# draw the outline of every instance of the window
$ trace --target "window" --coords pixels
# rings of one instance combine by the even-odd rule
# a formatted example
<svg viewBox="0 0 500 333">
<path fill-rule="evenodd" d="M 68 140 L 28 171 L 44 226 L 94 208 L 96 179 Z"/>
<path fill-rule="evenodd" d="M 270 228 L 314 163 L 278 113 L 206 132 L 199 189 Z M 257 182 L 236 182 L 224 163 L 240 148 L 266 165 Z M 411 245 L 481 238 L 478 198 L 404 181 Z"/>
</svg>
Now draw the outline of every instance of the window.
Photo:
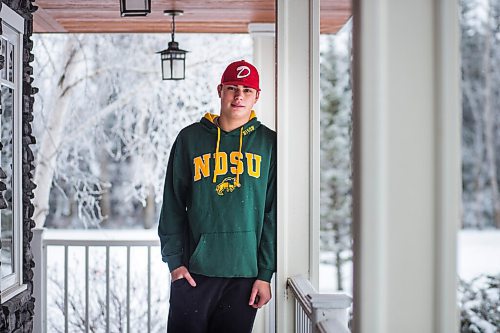
<svg viewBox="0 0 500 333">
<path fill-rule="evenodd" d="M 2 35 L 0 39 L 0 53 L 4 60 L 0 75 L 1 112 L 0 117 L 0 138 L 1 142 L 0 161 L 1 170 L 0 175 L 1 184 L 0 185 L 0 221 L 1 227 L 0 231 L 1 247 L 0 253 L 1 301 L 5 302 L 26 288 L 22 283 L 23 238 L 22 197 L 22 78 L 22 52 L 24 24 L 24 20 L 7 6 L 3 5 L 0 14 L 2 21 Z"/>
</svg>

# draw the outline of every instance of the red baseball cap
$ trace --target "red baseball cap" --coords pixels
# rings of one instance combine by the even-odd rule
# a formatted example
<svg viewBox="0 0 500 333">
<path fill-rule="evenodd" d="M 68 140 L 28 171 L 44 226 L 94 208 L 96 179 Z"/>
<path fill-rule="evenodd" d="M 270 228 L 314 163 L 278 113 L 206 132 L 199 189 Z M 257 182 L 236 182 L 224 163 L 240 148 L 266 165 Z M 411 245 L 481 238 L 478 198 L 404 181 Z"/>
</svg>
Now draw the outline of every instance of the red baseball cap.
<svg viewBox="0 0 500 333">
<path fill-rule="evenodd" d="M 221 80 L 221 84 L 232 85 L 241 85 L 249 87 L 260 91 L 259 84 L 259 75 L 257 69 L 251 64 L 243 60 L 232 63 L 228 65 L 223 74 Z"/>
</svg>

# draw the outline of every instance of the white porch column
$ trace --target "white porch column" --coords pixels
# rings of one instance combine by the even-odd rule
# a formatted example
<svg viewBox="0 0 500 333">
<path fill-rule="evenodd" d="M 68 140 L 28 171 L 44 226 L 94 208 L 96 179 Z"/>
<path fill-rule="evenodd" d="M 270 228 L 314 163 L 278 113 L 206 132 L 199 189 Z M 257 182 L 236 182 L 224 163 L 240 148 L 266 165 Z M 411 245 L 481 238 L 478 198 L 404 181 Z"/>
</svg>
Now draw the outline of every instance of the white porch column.
<svg viewBox="0 0 500 333">
<path fill-rule="evenodd" d="M 293 333 L 294 325 L 294 317 L 293 296 L 287 296 L 286 282 L 288 277 L 302 275 L 308 278 L 314 287 L 318 289 L 319 250 L 319 103 L 319 0 L 277 0 L 277 118 L 278 152 L 278 263 L 276 301 L 276 309 L 277 333 Z"/>
<path fill-rule="evenodd" d="M 260 79 L 260 86 L 262 93 L 255 107 L 259 119 L 263 124 L 272 129 L 276 128 L 275 120 L 276 116 L 275 89 L 275 23 L 250 23 L 248 27 L 249 32 L 253 40 L 253 64 L 259 69 Z"/>
<path fill-rule="evenodd" d="M 354 115 L 354 195 L 355 259 L 354 308 L 355 332 L 385 333 L 458 332 L 458 313 L 456 306 L 456 240 L 460 217 L 461 171 L 460 154 L 460 133 L 461 123 L 458 4 L 456 0 L 354 0 L 354 15 L 355 106 Z"/>
<path fill-rule="evenodd" d="M 44 228 L 36 228 L 38 227 L 32 229 L 33 235 L 31 246 L 35 263 L 33 282 L 33 295 L 35 298 L 35 303 L 33 323 L 33 331 L 43 333 L 45 328 L 44 322 L 45 320 L 45 310 L 46 301 L 45 303 L 46 292 L 45 288 L 46 270 L 44 259 L 45 258 L 44 254 L 43 239 Z"/>
<path fill-rule="evenodd" d="M 258 102 L 255 107 L 258 119 L 265 125 L 273 130 L 277 129 L 275 121 L 276 117 L 275 88 L 275 23 L 249 23 L 248 30 L 253 40 L 253 64 L 259 69 L 261 94 Z M 274 283 L 272 283 L 272 289 L 273 297 L 268 305 L 265 306 L 263 310 L 258 311 L 254 326 L 253 332 L 258 333 L 263 332 L 274 333 L 275 301 L 275 292 Z"/>
</svg>

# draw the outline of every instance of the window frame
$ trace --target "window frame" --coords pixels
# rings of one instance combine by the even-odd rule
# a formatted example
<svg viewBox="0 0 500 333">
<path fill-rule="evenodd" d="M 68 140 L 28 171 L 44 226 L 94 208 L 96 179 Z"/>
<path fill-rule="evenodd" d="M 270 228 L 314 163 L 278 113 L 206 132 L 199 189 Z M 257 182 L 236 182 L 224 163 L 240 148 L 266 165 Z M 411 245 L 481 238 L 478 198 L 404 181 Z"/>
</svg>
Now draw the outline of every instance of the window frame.
<svg viewBox="0 0 500 333">
<path fill-rule="evenodd" d="M 13 151 L 12 156 L 12 199 L 13 247 L 12 254 L 14 258 L 14 262 L 13 273 L 1 278 L 0 285 L 0 298 L 2 304 L 23 291 L 27 289 L 27 285 L 23 284 L 23 206 L 22 165 L 22 113 L 23 109 L 22 98 L 23 66 L 23 49 L 24 19 L 5 4 L 1 7 L 0 16 L 2 23 L 2 38 L 7 40 L 14 46 L 14 55 L 13 82 L 9 82 L 8 75 L 6 79 L 0 79 L 1 84 L 10 87 L 13 91 L 13 101 L 12 120 L 13 124 L 12 133 L 12 147 Z M 7 59 L 5 59 L 5 67 L 7 67 Z"/>
</svg>

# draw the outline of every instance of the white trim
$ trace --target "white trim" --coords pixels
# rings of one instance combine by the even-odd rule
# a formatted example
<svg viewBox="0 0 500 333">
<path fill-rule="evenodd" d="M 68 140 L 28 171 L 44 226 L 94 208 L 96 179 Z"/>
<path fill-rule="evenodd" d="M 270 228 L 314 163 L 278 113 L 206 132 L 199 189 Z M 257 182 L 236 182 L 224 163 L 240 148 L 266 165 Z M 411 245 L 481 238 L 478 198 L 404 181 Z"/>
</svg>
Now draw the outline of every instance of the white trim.
<svg viewBox="0 0 500 333">
<path fill-rule="evenodd" d="M 294 314 L 292 301 L 287 295 L 287 288 L 286 284 L 288 278 L 290 251 L 287 245 L 288 222 L 291 215 L 289 210 L 291 193 L 288 182 L 289 176 L 289 168 L 285 168 L 285 163 L 287 163 L 290 154 L 287 141 L 289 135 L 289 128 L 288 119 L 291 117 L 285 117 L 286 112 L 290 108 L 287 97 L 289 81 L 288 62 L 286 59 L 289 55 L 287 38 L 289 34 L 287 30 L 290 24 L 289 19 L 289 9 L 290 3 L 285 0 L 277 0 L 277 13 L 276 40 L 277 50 L 276 55 L 277 61 L 276 86 L 277 102 L 276 100 L 277 114 L 277 129 L 279 134 L 277 137 L 278 148 L 277 153 L 277 224 L 277 254 L 276 293 L 276 332 L 283 333 L 292 332 L 293 328 L 293 322 L 287 320 Z"/>
<path fill-rule="evenodd" d="M 274 31 L 271 35 L 265 32 L 274 28 L 274 24 L 249 24 L 248 28 L 253 40 L 253 63 L 258 68 L 260 75 L 260 85 L 261 91 L 259 99 L 255 106 L 256 112 L 258 117 L 262 123 L 271 129 L 275 130 L 276 124 L 275 71 L 275 42 Z"/>
<path fill-rule="evenodd" d="M 284 333 L 293 332 L 294 305 L 293 297 L 288 297 L 286 286 L 287 278 L 296 275 L 302 275 L 309 279 L 316 268 L 311 267 L 312 249 L 320 244 L 313 244 L 315 237 L 311 235 L 312 216 L 316 213 L 311 204 L 312 189 L 311 178 L 311 160 L 314 156 L 311 150 L 312 141 L 311 124 L 314 115 L 311 111 L 311 83 L 311 61 L 314 55 L 309 48 L 315 43 L 311 41 L 311 33 L 318 30 L 313 26 L 319 24 L 319 20 L 312 16 L 311 0 L 290 1 L 286 0 L 277 0 L 277 107 L 278 157 L 278 262 L 276 304 L 276 316 L 277 332 Z"/>
<path fill-rule="evenodd" d="M 17 285 L 7 289 L 1 293 L 1 302 L 2 304 L 14 297 L 25 290 L 27 290 L 27 285 L 25 284 L 21 284 L 23 285 Z"/>
<path fill-rule="evenodd" d="M 310 19 L 311 21 L 309 34 L 310 46 L 309 44 L 310 56 L 309 62 L 310 68 L 310 93 L 309 105 L 310 118 L 309 122 L 310 130 L 310 141 L 309 143 L 310 155 L 309 159 L 310 163 L 310 183 L 309 187 L 310 213 L 310 227 L 309 272 L 309 279 L 315 290 L 319 289 L 319 264 L 320 242 L 320 165 L 320 53 L 319 49 L 320 29 L 320 0 L 310 0 Z"/>
<path fill-rule="evenodd" d="M 258 68 L 260 75 L 260 85 L 261 91 L 260 96 L 255 108 L 258 117 L 262 124 L 273 130 L 276 130 L 276 120 L 275 71 L 275 24 L 273 23 L 249 23 L 248 29 L 253 41 L 253 64 Z M 255 319 L 253 331 L 257 333 L 263 332 L 274 333 L 274 321 L 275 299 L 274 296 L 268 305 L 263 310 L 258 311 Z M 271 283 L 272 288 L 271 293 L 275 295 L 275 279 Z"/>
<path fill-rule="evenodd" d="M 12 89 L 15 89 L 15 84 L 4 79 L 0 79 L 0 83 L 5 86 Z"/>
<path fill-rule="evenodd" d="M 436 151 L 435 156 L 436 166 L 436 214 L 435 219 L 440 222 L 435 225 L 436 234 L 435 243 L 436 248 L 435 275 L 435 306 L 436 318 L 434 326 L 434 332 L 458 332 L 459 314 L 456 301 L 458 284 L 457 277 L 457 238 L 460 227 L 461 195 L 462 197 L 461 151 L 462 105 L 461 101 L 460 43 L 458 15 L 459 11 L 457 1 L 438 1 L 434 3 L 435 9 L 434 21 L 436 33 L 435 45 L 436 91 L 435 107 L 436 113 Z"/>
<path fill-rule="evenodd" d="M 12 44 L 14 48 L 13 83 L 8 82 L 8 76 L 6 80 L 2 80 L 2 84 L 13 89 L 13 103 L 12 118 L 13 134 L 12 147 L 13 151 L 12 155 L 13 161 L 12 187 L 13 199 L 12 213 L 13 233 L 13 248 L 12 253 L 14 260 L 13 274 L 14 278 L 8 277 L 2 279 L 1 294 L 2 303 L 14 296 L 27 288 L 22 284 L 23 278 L 23 243 L 24 239 L 23 230 L 23 202 L 22 197 L 23 193 L 22 174 L 22 114 L 23 110 L 22 95 L 23 61 L 22 62 L 23 43 L 24 19 L 4 4 L 0 13 L 2 20 L 2 37 Z"/>
<path fill-rule="evenodd" d="M 73 239 L 57 239 L 49 238 L 54 234 L 50 231 L 48 231 L 43 244 L 46 246 L 64 246 L 70 244 L 73 246 L 159 246 L 160 244 L 159 239 L 153 238 L 155 239 L 134 240 L 130 239 L 126 240 L 122 239 L 91 239 L 87 238 Z"/>
<path fill-rule="evenodd" d="M 13 273 L 7 275 L 3 277 L 1 281 L 2 287 L 0 290 L 0 291 L 3 290 L 3 286 L 8 286 L 5 288 L 6 290 L 17 284 L 17 277 L 15 273 L 15 266 L 13 269 Z M 3 302 L 3 297 L 2 300 Z"/>
<path fill-rule="evenodd" d="M 386 147 L 387 138 L 385 134 L 388 118 L 385 113 L 387 99 L 382 98 L 385 92 L 388 68 L 385 51 L 387 47 L 386 37 L 388 33 L 385 24 L 387 20 L 385 1 L 375 1 L 353 0 L 353 17 L 354 23 L 353 34 L 354 84 L 353 95 L 354 99 L 353 122 L 353 149 L 355 153 L 353 160 L 353 197 L 354 261 L 354 321 L 360 323 L 355 325 L 356 333 L 369 332 L 370 328 L 364 326 L 366 321 L 370 325 L 372 332 L 382 333 L 386 324 L 384 320 L 386 316 L 387 299 L 384 281 L 387 281 L 386 270 L 385 253 L 387 210 L 387 189 L 381 180 L 388 179 L 386 163 L 387 157 Z M 369 215 L 372 223 L 367 223 L 361 228 L 357 219 L 357 215 Z M 370 164 L 371 178 L 364 175 L 366 167 L 363 163 Z M 369 272 L 370 276 L 360 274 L 361 268 Z M 364 199 L 365 193 L 372 193 L 372 198 Z M 366 105 L 371 112 L 358 110 Z M 362 140 L 371 143 L 369 149 Z M 366 96 L 357 96 L 366 90 Z M 366 58 L 361 54 L 366 49 Z M 365 18 L 370 13 L 371 17 Z M 363 188 L 357 191 L 361 187 L 360 182 Z"/>
<path fill-rule="evenodd" d="M 249 23 L 248 26 L 248 30 L 250 35 L 254 36 L 254 35 L 258 36 L 271 37 L 275 37 L 275 33 L 276 27 L 275 23 Z"/>
<path fill-rule="evenodd" d="M 16 30 L 22 34 L 24 33 L 24 18 L 23 18 L 6 4 L 4 3 L 1 7 L 0 16 L 2 19 L 4 23 L 6 23 Z"/>
<path fill-rule="evenodd" d="M 13 161 L 14 184 L 13 189 L 13 198 L 17 199 L 13 203 L 13 213 L 15 228 L 17 235 L 16 240 L 18 241 L 15 262 L 18 280 L 16 282 L 21 285 L 23 278 L 23 262 L 24 258 L 23 251 L 23 243 L 24 239 L 23 230 L 23 202 L 22 197 L 23 193 L 22 162 L 22 113 L 23 109 L 22 100 L 22 52 L 23 42 L 22 40 L 23 34 L 19 33 L 17 42 L 14 52 L 14 67 L 13 76 L 15 88 L 13 97 L 15 102 L 13 113 L 13 121 L 14 125 L 13 130 L 13 150 L 14 148 Z"/>
<path fill-rule="evenodd" d="M 32 229 L 33 233 L 33 238 L 31 242 L 31 247 L 33 254 L 33 258 L 36 264 L 33 270 L 34 274 L 33 279 L 33 295 L 35 299 L 35 307 L 33 321 L 33 332 L 43 332 L 43 315 L 45 307 L 45 296 L 44 288 L 45 284 L 44 281 L 46 270 L 45 258 L 43 244 L 44 228 L 38 228 L 36 227 Z"/>
</svg>

